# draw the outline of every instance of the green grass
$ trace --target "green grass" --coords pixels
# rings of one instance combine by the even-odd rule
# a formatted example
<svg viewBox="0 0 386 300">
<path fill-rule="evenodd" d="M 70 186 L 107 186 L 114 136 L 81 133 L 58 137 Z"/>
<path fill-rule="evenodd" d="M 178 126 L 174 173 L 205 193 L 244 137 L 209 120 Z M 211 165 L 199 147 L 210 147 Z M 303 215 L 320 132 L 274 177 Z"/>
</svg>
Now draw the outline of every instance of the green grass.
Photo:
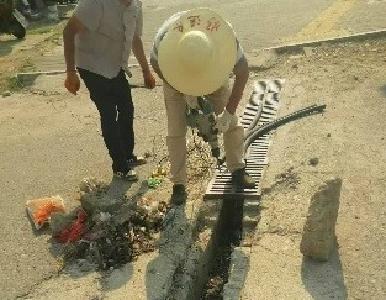
<svg viewBox="0 0 386 300">
<path fill-rule="evenodd" d="M 49 22 L 45 20 L 41 20 L 43 21 L 39 21 L 31 22 L 29 26 L 28 28 L 27 26 L 27 34 L 32 35 L 37 35 L 52 32 L 50 31 L 54 31 L 58 24 L 56 23 Z"/>
<path fill-rule="evenodd" d="M 50 32 L 53 30 L 52 26 L 46 26 L 42 27 L 39 27 L 35 28 L 27 29 L 27 34 L 34 35 L 38 35 Z"/>
<path fill-rule="evenodd" d="M 23 85 L 21 81 L 16 77 L 8 77 L 6 81 L 6 85 L 7 89 L 13 92 L 20 91 L 23 87 Z"/>
<path fill-rule="evenodd" d="M 32 72 L 37 71 L 37 67 L 33 64 L 32 59 L 31 57 L 27 57 L 21 67 L 19 68 L 18 73 L 23 72 Z"/>
<path fill-rule="evenodd" d="M 9 90 L 13 92 L 20 91 L 24 87 L 22 82 L 15 76 L 10 77 L 6 78 L 5 82 L 5 86 L 1 89 L 2 91 Z M 16 73 L 34 72 L 37 71 L 37 67 L 33 64 L 31 57 L 26 57 L 25 60 L 22 65 L 18 68 Z"/>
<path fill-rule="evenodd" d="M 43 21 L 36 21 L 29 24 L 31 24 L 27 29 L 27 34 L 33 35 L 37 35 L 51 32 L 55 34 L 63 29 L 64 25 L 67 21 L 63 20 L 59 22 L 52 22 L 45 20 L 41 20 Z"/>
</svg>

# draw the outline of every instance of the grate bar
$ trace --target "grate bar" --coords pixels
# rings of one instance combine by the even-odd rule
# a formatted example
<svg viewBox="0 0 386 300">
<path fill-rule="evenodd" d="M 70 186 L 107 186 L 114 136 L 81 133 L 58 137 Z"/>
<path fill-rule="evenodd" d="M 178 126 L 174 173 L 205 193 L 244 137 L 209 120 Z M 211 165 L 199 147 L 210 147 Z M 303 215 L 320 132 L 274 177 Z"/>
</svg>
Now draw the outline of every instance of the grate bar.
<svg viewBox="0 0 386 300">
<path fill-rule="evenodd" d="M 260 182 L 265 168 L 268 163 L 268 153 L 270 144 L 271 134 L 269 133 L 260 137 L 251 144 L 245 158 L 246 164 L 246 170 L 256 182 L 255 188 L 238 190 L 232 185 L 231 174 L 224 168 L 217 170 L 213 178 L 210 182 L 203 200 L 224 199 L 231 199 L 236 200 L 241 199 L 245 199 L 249 201 L 259 201 L 261 194 Z M 256 115 L 259 111 L 259 102 L 263 106 L 260 117 L 257 122 L 257 126 L 261 126 L 275 120 L 280 101 L 280 95 L 284 80 L 280 79 L 272 80 L 260 80 L 255 82 L 253 92 L 250 98 L 250 103 L 245 106 L 240 122 L 246 130 L 254 121 Z"/>
</svg>

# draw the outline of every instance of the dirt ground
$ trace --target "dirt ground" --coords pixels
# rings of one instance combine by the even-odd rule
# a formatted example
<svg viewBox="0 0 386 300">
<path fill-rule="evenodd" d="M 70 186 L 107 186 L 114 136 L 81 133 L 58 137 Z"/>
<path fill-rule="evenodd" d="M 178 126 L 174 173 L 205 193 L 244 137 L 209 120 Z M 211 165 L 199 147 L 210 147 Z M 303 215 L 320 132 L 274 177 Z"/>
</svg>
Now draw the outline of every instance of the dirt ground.
<svg viewBox="0 0 386 300">
<path fill-rule="evenodd" d="M 359 43 L 346 43 L 335 46 L 324 46 L 309 50 L 308 55 L 284 56 L 279 58 L 271 69 L 258 73 L 258 77 L 287 78 L 280 116 L 312 104 L 327 104 L 327 111 L 320 115 L 305 118 L 288 124 L 277 130 L 270 154 L 270 164 L 263 183 L 262 216 L 251 252 L 250 269 L 242 299 L 384 299 L 386 295 L 386 261 L 385 257 L 386 245 L 385 201 L 386 197 L 386 144 L 385 140 L 386 126 L 384 119 L 386 111 L 386 84 L 385 80 L 386 44 L 384 40 Z M 325 181 L 334 177 L 341 178 L 343 182 L 336 233 L 338 247 L 329 263 L 317 263 L 302 257 L 299 247 L 311 197 Z"/>
<path fill-rule="evenodd" d="M 318 48 L 311 56 L 281 56 L 266 71 L 260 71 L 249 81 L 244 104 L 255 78 L 283 78 L 287 80 L 280 114 L 285 114 L 314 103 L 327 103 L 327 113 L 291 123 L 278 130 L 270 156 L 271 162 L 264 185 L 263 212 L 252 253 L 250 268 L 243 299 L 329 299 L 384 299 L 386 294 L 385 225 L 385 106 L 386 86 L 385 79 L 386 47 L 384 41 L 344 45 L 335 49 L 327 47 Z M 77 205 L 77 186 L 84 177 L 95 177 L 107 181 L 111 180 L 110 162 L 100 134 L 98 114 L 83 86 L 77 97 L 70 96 L 64 89 L 62 75 L 40 77 L 30 88 L 22 89 L 11 78 L 16 72 L 35 70 L 34 59 L 59 45 L 60 26 L 52 31 L 46 28 L 31 35 L 24 41 L 17 43 L 4 36 L 0 37 L 0 155 L 1 223 L 3 235 L 0 244 L 1 286 L 0 299 L 29 298 L 61 298 L 64 294 L 73 299 L 97 299 L 105 292 L 123 286 L 130 276 L 134 286 L 138 286 L 143 278 L 140 274 L 151 255 L 139 259 L 137 273 L 133 274 L 130 264 L 120 274 L 121 282 L 108 282 L 98 273 L 60 273 L 63 267 L 54 255 L 49 235 L 34 232 L 25 214 L 25 200 L 48 195 L 61 194 L 69 207 Z M 209 1 L 195 0 L 188 4 L 184 1 L 172 0 L 162 2 L 150 0 L 144 2 L 145 31 L 144 41 L 147 52 L 158 27 L 166 17 L 179 10 L 200 5 L 216 8 L 232 22 L 247 53 L 252 56 L 255 49 L 296 41 L 377 29 L 385 27 L 383 13 L 386 5 L 385 1 L 279 0 Z M 331 263 L 324 266 L 316 265 L 303 260 L 298 251 L 298 247 L 310 197 L 322 182 L 334 176 L 344 179 L 337 230 L 339 247 Z M 166 128 L 161 86 L 151 92 L 141 89 L 133 91 L 135 108 L 136 153 L 141 154 L 146 151 L 151 153 L 150 164 L 138 168 L 140 182 L 126 188 L 135 195 L 144 189 L 143 181 L 150 174 L 158 160 L 166 154 L 164 139 Z M 170 194 L 170 182 L 154 195 L 161 198 L 168 198 Z M 276 176 L 285 173 L 294 179 L 295 184 L 277 180 Z M 318 158 L 319 162 L 316 167 L 308 165 L 311 158 Z M 9 88 L 12 92 L 11 96 L 1 96 Z M 195 190 L 193 199 L 200 198 Z M 138 75 L 132 82 L 140 82 Z"/>
</svg>

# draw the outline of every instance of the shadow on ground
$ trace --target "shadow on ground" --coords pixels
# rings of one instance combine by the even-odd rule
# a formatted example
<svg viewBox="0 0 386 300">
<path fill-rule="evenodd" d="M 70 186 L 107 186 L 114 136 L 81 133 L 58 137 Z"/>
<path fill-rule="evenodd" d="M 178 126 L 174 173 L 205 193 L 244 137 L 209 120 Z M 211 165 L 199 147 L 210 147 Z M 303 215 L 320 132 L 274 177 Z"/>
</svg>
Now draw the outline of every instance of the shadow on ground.
<svg viewBox="0 0 386 300">
<path fill-rule="evenodd" d="M 338 178 L 334 178 L 325 182 L 312 197 L 302 238 L 301 251 L 305 256 L 303 256 L 301 271 L 302 279 L 305 287 L 312 297 L 317 300 L 330 299 L 347 299 L 347 290 L 344 281 L 344 277 L 338 249 L 337 240 L 335 234 L 335 228 L 339 210 L 340 199 L 340 195 L 342 187 L 342 179 Z"/>
<path fill-rule="evenodd" d="M 344 281 L 342 266 L 339 255 L 338 248 L 336 247 L 328 262 L 318 262 L 306 257 L 303 257 L 301 272 L 302 274 L 302 280 L 308 292 L 309 292 L 313 299 L 317 300 L 332 299 L 347 299 L 347 290 Z"/>
<path fill-rule="evenodd" d="M 0 57 L 3 57 L 7 55 L 12 52 L 13 48 L 19 44 L 22 43 L 23 40 L 19 40 L 15 37 L 14 39 L 10 38 L 9 40 L 4 41 L 0 41 Z"/>
<path fill-rule="evenodd" d="M 386 84 L 382 86 L 381 87 L 380 89 L 384 96 L 386 96 Z"/>
</svg>

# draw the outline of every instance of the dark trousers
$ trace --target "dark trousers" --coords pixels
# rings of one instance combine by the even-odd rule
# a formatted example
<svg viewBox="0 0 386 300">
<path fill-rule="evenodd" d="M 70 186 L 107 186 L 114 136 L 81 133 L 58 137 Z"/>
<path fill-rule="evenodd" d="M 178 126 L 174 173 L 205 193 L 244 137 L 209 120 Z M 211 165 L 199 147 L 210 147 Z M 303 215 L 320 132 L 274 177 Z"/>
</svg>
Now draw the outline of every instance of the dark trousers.
<svg viewBox="0 0 386 300">
<path fill-rule="evenodd" d="M 108 79 L 98 74 L 79 68 L 79 73 L 90 93 L 90 98 L 95 104 L 100 114 L 102 134 L 108 151 L 113 162 L 112 167 L 114 172 L 125 172 L 129 171 L 127 159 L 133 156 L 134 141 L 133 120 L 134 109 L 131 94 L 131 90 L 124 71 L 122 70 L 114 79 Z"/>
</svg>

